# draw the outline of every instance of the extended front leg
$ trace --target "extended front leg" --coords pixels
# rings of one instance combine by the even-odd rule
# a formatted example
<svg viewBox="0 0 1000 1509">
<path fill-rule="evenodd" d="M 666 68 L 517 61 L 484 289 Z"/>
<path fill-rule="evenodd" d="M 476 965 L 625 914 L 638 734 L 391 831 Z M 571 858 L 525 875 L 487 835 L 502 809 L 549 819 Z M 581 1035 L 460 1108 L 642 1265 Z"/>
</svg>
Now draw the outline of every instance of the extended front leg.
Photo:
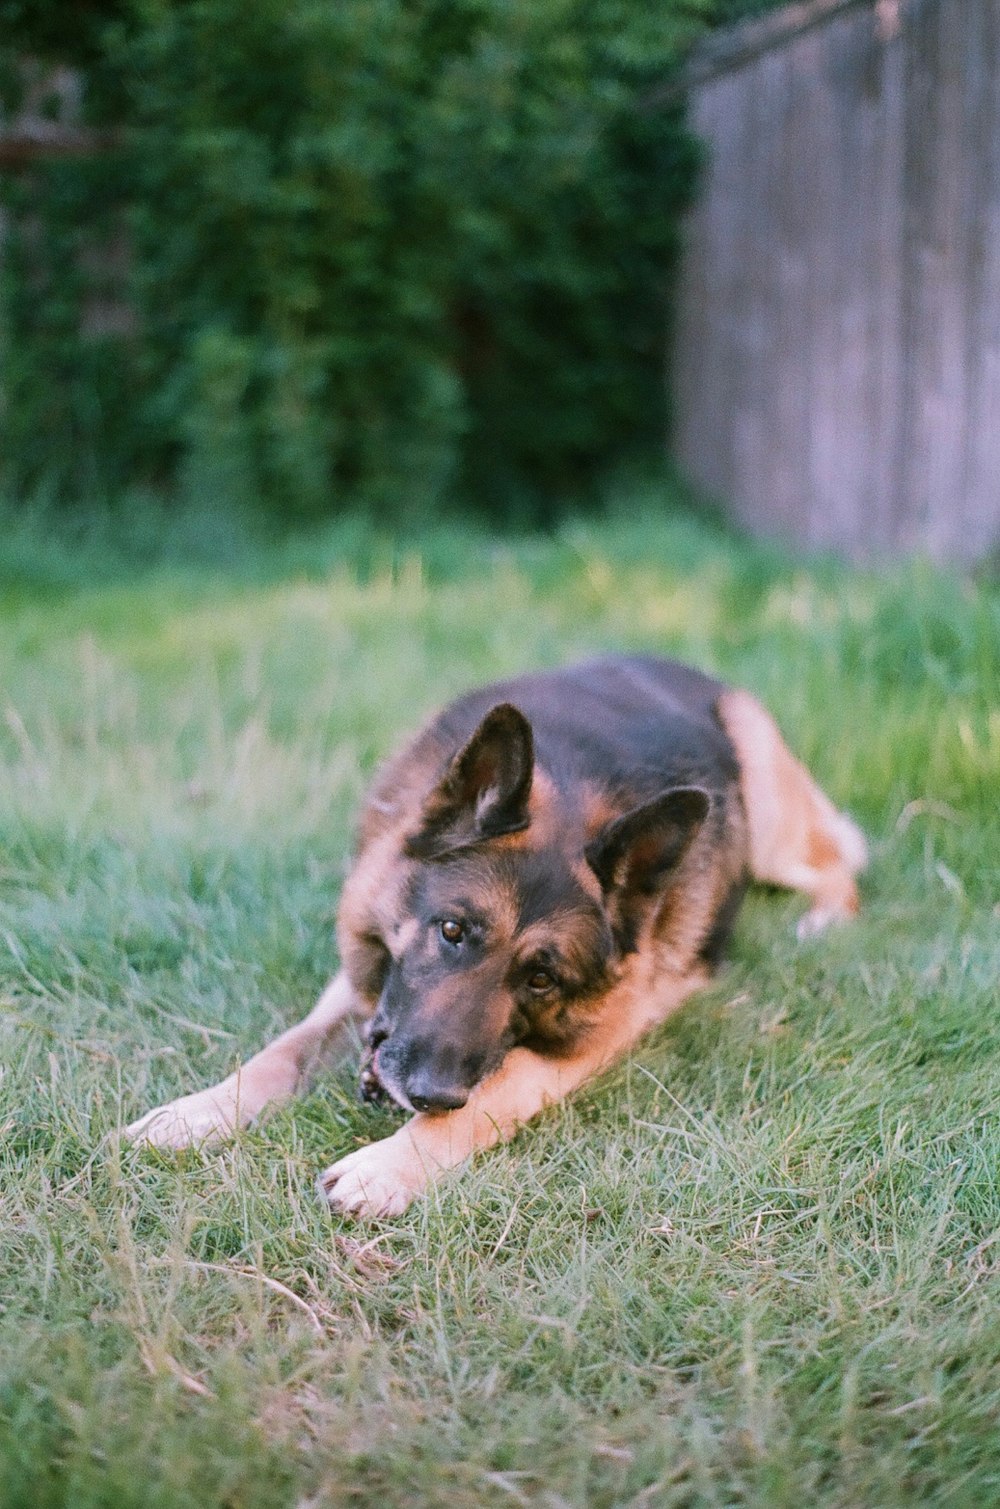
<svg viewBox="0 0 1000 1509">
<path fill-rule="evenodd" d="M 443 1114 L 417 1114 L 392 1136 L 348 1154 L 320 1175 L 319 1188 L 332 1207 L 349 1214 L 371 1217 L 395 1216 L 404 1210 L 440 1173 L 465 1161 L 474 1153 L 511 1138 L 520 1126 L 548 1106 L 556 1103 L 621 1055 L 648 1029 L 666 1017 L 691 991 L 707 982 L 701 971 L 672 982 L 652 1003 L 625 1002 L 618 1018 L 613 1003 L 608 1012 L 612 1024 L 588 1040 L 584 1050 L 570 1058 L 548 1058 L 526 1048 L 513 1048 L 498 1071 L 475 1088 L 464 1107 Z"/>
<path fill-rule="evenodd" d="M 126 1128 L 125 1137 L 157 1146 L 178 1149 L 192 1145 L 218 1142 L 257 1117 L 266 1108 L 279 1104 L 306 1089 L 314 1073 L 319 1069 L 347 1019 L 361 1014 L 356 996 L 343 970 L 328 985 L 310 1014 L 300 1023 L 285 1032 L 220 1083 L 208 1089 L 181 1097 L 146 1113 Z"/>
</svg>

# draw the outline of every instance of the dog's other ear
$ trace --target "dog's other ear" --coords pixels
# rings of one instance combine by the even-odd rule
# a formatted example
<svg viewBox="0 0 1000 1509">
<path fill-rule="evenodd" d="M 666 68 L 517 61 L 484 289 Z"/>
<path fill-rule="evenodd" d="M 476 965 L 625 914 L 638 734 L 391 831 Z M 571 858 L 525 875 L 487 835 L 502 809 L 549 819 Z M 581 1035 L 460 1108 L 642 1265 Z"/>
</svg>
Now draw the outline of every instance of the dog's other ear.
<svg viewBox="0 0 1000 1509">
<path fill-rule="evenodd" d="M 528 806 L 534 767 L 533 737 L 530 723 L 514 705 L 504 703 L 491 708 L 465 747 L 455 756 L 441 781 L 425 800 L 420 828 L 406 840 L 405 851 L 411 858 L 434 859 L 484 840 L 524 829 L 530 823 Z"/>
<path fill-rule="evenodd" d="M 627 952 L 635 946 L 639 924 L 652 898 L 662 893 L 667 875 L 678 865 L 710 809 L 710 796 L 699 787 L 674 788 L 607 824 L 586 847 L 585 856 L 600 883 L 620 948 Z"/>
</svg>

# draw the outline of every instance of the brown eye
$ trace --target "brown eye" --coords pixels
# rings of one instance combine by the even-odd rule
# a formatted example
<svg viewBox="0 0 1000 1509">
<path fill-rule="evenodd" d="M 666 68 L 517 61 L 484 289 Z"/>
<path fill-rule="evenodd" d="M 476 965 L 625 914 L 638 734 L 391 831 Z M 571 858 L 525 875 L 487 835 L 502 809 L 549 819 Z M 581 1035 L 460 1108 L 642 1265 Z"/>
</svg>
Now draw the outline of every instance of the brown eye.
<svg viewBox="0 0 1000 1509">
<path fill-rule="evenodd" d="M 440 923 L 440 933 L 442 938 L 451 945 L 458 945 L 465 938 L 465 927 L 455 919 L 446 919 Z"/>
<path fill-rule="evenodd" d="M 546 994 L 555 988 L 557 981 L 547 970 L 540 969 L 535 971 L 528 977 L 527 984 L 529 989 L 536 994 Z"/>
</svg>

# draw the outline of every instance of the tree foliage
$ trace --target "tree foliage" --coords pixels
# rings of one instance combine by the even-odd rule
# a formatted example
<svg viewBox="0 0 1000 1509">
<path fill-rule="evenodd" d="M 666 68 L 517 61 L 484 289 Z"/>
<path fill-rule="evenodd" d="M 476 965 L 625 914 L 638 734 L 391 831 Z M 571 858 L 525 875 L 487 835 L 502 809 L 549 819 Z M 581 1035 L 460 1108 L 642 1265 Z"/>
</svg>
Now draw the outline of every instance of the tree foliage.
<svg viewBox="0 0 1000 1509">
<path fill-rule="evenodd" d="M 10 218 L 3 267 L 2 466 L 12 487 L 44 483 L 61 492 L 112 491 L 129 482 L 174 480 L 222 499 L 258 499 L 285 512 L 320 513 L 350 496 L 417 510 L 451 493 L 505 513 L 538 512 L 583 485 L 609 457 L 656 442 L 663 428 L 662 360 L 669 279 L 679 214 L 692 189 L 697 153 L 678 112 L 643 111 L 641 96 L 674 65 L 712 12 L 712 0 L 140 0 L 92 1 L 76 35 L 91 122 L 116 127 L 118 147 L 95 157 L 53 162 L 1 180 Z M 31 32 L 32 7 L 6 0 L 8 49 L 53 49 L 53 3 L 43 36 Z"/>
</svg>

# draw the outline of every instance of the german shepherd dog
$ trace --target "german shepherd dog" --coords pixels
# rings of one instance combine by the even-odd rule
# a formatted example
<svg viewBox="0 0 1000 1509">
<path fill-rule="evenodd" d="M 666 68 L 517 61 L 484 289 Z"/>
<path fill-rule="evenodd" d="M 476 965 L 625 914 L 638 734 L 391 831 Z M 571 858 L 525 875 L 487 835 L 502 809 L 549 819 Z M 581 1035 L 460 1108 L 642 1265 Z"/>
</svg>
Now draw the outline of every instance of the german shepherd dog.
<svg viewBox="0 0 1000 1509">
<path fill-rule="evenodd" d="M 523 677 L 471 692 L 445 709 L 378 775 L 363 811 L 356 862 L 343 890 L 338 926 L 342 967 L 310 1014 L 216 1086 L 151 1111 L 127 1129 L 131 1137 L 169 1148 L 217 1140 L 307 1085 L 350 1016 L 368 1020 L 360 1087 L 365 1098 L 387 1097 L 413 1116 L 396 1133 L 336 1161 L 318 1180 L 324 1197 L 339 1211 L 373 1217 L 397 1215 L 440 1173 L 501 1140 L 619 1056 L 712 976 L 749 879 L 799 889 L 812 902 L 798 929 L 806 935 L 857 912 L 856 876 L 866 863 L 865 840 L 850 819 L 838 812 L 787 748 L 769 714 L 749 695 L 676 663 L 647 657 L 619 657 Z"/>
</svg>

